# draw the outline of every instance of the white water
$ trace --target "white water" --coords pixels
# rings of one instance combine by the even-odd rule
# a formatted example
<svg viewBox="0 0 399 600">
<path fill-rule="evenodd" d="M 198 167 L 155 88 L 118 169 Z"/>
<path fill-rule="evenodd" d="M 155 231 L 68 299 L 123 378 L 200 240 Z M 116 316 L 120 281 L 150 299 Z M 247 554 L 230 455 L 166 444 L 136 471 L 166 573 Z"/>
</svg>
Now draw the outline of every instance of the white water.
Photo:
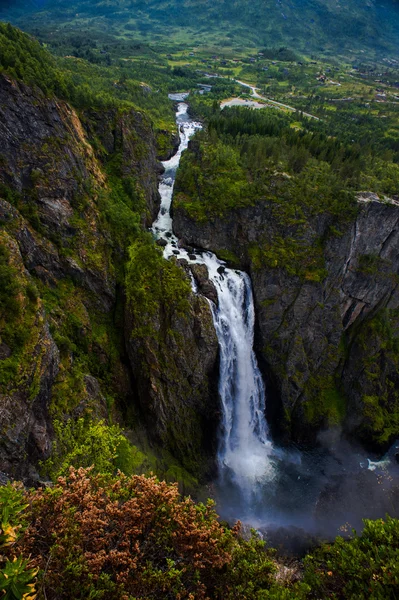
<svg viewBox="0 0 399 600">
<path fill-rule="evenodd" d="M 265 417 L 265 389 L 253 349 L 254 325 L 255 318 L 250 279 L 245 273 L 225 267 L 225 263 L 209 252 L 195 252 L 195 256 L 178 246 L 178 239 L 173 235 L 170 209 L 176 172 L 182 153 L 187 147 L 190 138 L 201 125 L 190 120 L 187 113 L 188 105 L 181 101 L 176 116 L 181 138 L 178 151 L 170 160 L 163 163 L 165 170 L 159 186 L 161 201 L 160 211 L 151 229 L 156 237 L 167 242 L 163 252 L 166 258 L 173 256 L 184 259 L 189 263 L 205 264 L 208 268 L 209 278 L 215 286 L 218 294 L 218 308 L 210 301 L 220 349 L 220 371 L 219 390 L 222 406 L 222 418 L 218 456 L 219 474 L 220 480 L 233 485 L 247 504 L 254 499 L 260 484 L 273 478 L 274 469 L 271 457 L 272 449 Z"/>
<path fill-rule="evenodd" d="M 163 253 L 167 259 L 174 255 L 191 263 L 205 264 L 218 293 L 218 307 L 211 303 L 220 349 L 220 375 L 219 390 L 222 403 L 222 414 L 218 455 L 219 479 L 216 489 L 219 509 L 224 517 L 234 522 L 238 518 L 268 532 L 277 526 L 299 526 L 308 531 L 322 531 L 324 535 L 337 535 L 339 526 L 346 521 L 359 530 L 362 526 L 361 518 L 383 517 L 386 512 L 392 513 L 392 502 L 389 490 L 394 477 L 399 479 L 398 444 L 383 461 L 370 461 L 359 449 L 353 448 L 345 440 L 327 441 L 320 438 L 320 447 L 312 451 L 298 452 L 295 448 L 281 449 L 271 444 L 265 419 L 265 390 L 253 351 L 254 311 L 250 281 L 245 273 L 229 269 L 213 253 L 197 251 L 190 253 L 179 247 L 177 238 L 173 235 L 170 209 L 176 172 L 182 152 L 186 149 L 190 138 L 201 125 L 190 120 L 184 98 L 180 95 L 171 99 L 180 102 L 176 119 L 181 132 L 181 142 L 177 153 L 171 160 L 164 162 L 165 171 L 159 187 L 162 201 L 158 217 L 153 225 L 153 234 L 167 243 Z M 367 494 L 364 493 L 364 472 L 367 473 Z M 334 500 L 325 502 L 331 495 Z"/>
</svg>

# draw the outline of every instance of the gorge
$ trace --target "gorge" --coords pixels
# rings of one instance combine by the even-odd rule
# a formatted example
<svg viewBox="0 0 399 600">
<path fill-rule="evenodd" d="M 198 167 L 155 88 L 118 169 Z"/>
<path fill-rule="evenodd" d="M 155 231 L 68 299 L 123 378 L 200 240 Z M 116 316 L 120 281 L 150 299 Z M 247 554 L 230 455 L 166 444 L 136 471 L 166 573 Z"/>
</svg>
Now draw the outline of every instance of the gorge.
<svg viewBox="0 0 399 600">
<path fill-rule="evenodd" d="M 0 595 L 13 600 L 161 599 L 166 600 L 310 600 L 317 598 L 396 600 L 399 587 L 399 141 L 395 24 L 399 18 L 396 4 L 316 1 L 269 2 L 200 3 L 169 0 L 71 0 L 69 7 L 57 0 L 0 5 L 0 15 L 24 27 L 31 35 L 0 21 Z M 296 33 L 309 32 L 291 49 L 279 44 L 292 35 L 289 19 L 297 21 Z M 348 25 L 340 37 L 326 30 L 331 22 Z M 368 41 L 389 21 L 385 42 Z M 190 14 L 197 23 L 176 23 Z M 247 22 L 259 21 L 247 36 Z M 254 98 L 263 110 L 250 109 Z"/>
<path fill-rule="evenodd" d="M 163 163 L 165 170 L 159 187 L 161 199 L 160 212 L 151 228 L 166 258 L 177 260 L 190 274 L 193 290 L 208 295 L 219 343 L 219 393 L 221 408 L 218 448 L 218 476 L 216 491 L 220 513 L 233 521 L 238 518 L 267 532 L 282 526 L 296 526 L 313 533 L 326 535 L 334 531 L 342 520 L 358 528 L 362 518 L 372 513 L 375 517 L 383 516 L 388 509 L 391 513 L 390 480 L 399 476 L 399 467 L 394 456 L 399 447 L 395 442 L 384 462 L 371 462 L 362 448 L 342 439 L 338 428 L 327 429 L 318 439 L 319 449 L 304 452 L 289 446 L 283 447 L 272 443 L 265 418 L 267 394 L 253 349 L 255 316 L 250 279 L 247 274 L 228 267 L 213 254 L 190 246 L 187 250 L 173 232 L 173 220 L 171 214 L 174 184 L 182 153 L 189 147 L 189 140 L 202 126 L 188 117 L 188 105 L 183 102 L 185 95 L 172 95 L 170 99 L 179 102 L 176 117 L 181 139 L 177 153 L 168 161 Z M 197 238 L 191 237 L 187 242 L 190 226 L 185 231 L 186 221 L 179 230 L 184 242 L 204 248 L 213 248 L 218 239 L 215 235 L 214 224 L 209 224 L 209 243 L 199 227 Z M 195 270 L 190 271 L 191 265 L 204 265 L 206 270 L 201 277 L 209 282 L 205 292 L 198 289 Z M 224 226 L 223 245 L 234 228 L 232 220 Z M 344 267 L 347 273 L 349 261 L 353 259 L 354 245 L 352 241 L 349 258 Z M 236 252 L 237 235 L 233 234 L 231 250 Z M 323 517 L 325 502 L 328 506 L 328 515 Z M 367 487 L 367 500 L 363 495 Z M 395 228 L 389 235 L 396 235 Z"/>
<path fill-rule="evenodd" d="M 171 216 L 171 207 L 175 177 L 182 152 L 187 148 L 190 138 L 201 126 L 188 118 L 188 105 L 181 102 L 178 106 L 176 122 L 181 134 L 180 146 L 175 156 L 163 164 L 165 170 L 160 185 L 161 206 L 159 214 L 151 229 L 164 248 L 164 258 L 176 257 L 181 265 L 205 265 L 206 275 L 216 292 L 216 297 L 211 303 L 215 327 L 219 343 L 220 364 L 218 385 L 222 415 L 219 436 L 218 465 L 220 481 L 229 480 L 247 504 L 257 493 L 257 487 L 272 475 L 273 470 L 270 460 L 272 449 L 265 417 L 265 389 L 253 350 L 254 324 L 254 311 L 250 281 L 247 275 L 236 270 L 229 269 L 210 252 L 204 253 L 192 248 L 190 253 L 178 245 L 178 240 L 173 234 L 173 220 Z M 195 276 L 191 275 L 193 287 L 196 292 Z M 170 98 L 176 100 L 176 95 Z"/>
</svg>

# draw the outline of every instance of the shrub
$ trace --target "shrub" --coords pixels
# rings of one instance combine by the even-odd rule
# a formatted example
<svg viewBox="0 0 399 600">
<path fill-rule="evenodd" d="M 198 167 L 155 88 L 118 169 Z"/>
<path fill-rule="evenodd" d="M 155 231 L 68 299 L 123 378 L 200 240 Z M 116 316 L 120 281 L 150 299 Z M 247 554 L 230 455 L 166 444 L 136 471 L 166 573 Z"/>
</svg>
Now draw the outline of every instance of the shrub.
<svg viewBox="0 0 399 600">
<path fill-rule="evenodd" d="M 140 470 L 142 472 L 146 457 L 134 446 L 128 442 L 118 425 L 108 425 L 103 421 L 92 421 L 80 417 L 77 421 L 71 419 L 65 422 L 56 419 L 53 423 L 56 437 L 53 447 L 51 456 L 43 465 L 43 471 L 53 480 L 68 474 L 70 466 L 79 467 L 93 467 L 95 472 L 114 474 L 118 468 L 127 474 L 131 474 Z"/>
<path fill-rule="evenodd" d="M 190 498 L 181 498 L 175 484 L 170 485 L 153 477 L 120 475 L 117 479 L 101 475 L 91 475 L 90 469 L 71 470 L 68 477 L 60 478 L 54 488 L 35 491 L 28 494 L 29 507 L 27 513 L 31 524 L 17 545 L 24 556 L 31 555 L 34 566 L 41 569 L 41 585 L 48 600 L 103 598 L 110 600 L 160 598 L 165 599 L 200 599 L 268 598 L 267 590 L 272 583 L 275 567 L 270 555 L 264 551 L 263 543 L 256 539 L 246 542 L 238 537 L 239 525 L 230 531 L 219 523 L 211 501 L 207 505 L 194 503 Z"/>
<path fill-rule="evenodd" d="M 312 589 L 312 598 L 350 599 L 357 600 L 388 600 L 397 598 L 399 594 L 399 521 L 388 516 L 385 521 L 381 519 L 374 521 L 364 519 L 365 527 L 360 537 L 353 531 L 353 538 L 346 542 L 342 537 L 337 537 L 333 544 L 325 544 L 312 555 L 305 559 L 305 573 L 304 580 Z"/>
<path fill-rule="evenodd" d="M 30 561 L 22 557 L 13 555 L 13 547 L 26 524 L 24 513 L 28 505 L 24 502 L 24 494 L 22 490 L 15 485 L 7 484 L 9 485 L 0 487 L 0 515 L 1 519 L 0 540 L 0 552 L 9 553 L 8 557 L 0 555 L 0 591 L 4 600 L 32 600 L 36 597 L 35 590 L 36 575 L 39 569 L 31 568 Z"/>
</svg>

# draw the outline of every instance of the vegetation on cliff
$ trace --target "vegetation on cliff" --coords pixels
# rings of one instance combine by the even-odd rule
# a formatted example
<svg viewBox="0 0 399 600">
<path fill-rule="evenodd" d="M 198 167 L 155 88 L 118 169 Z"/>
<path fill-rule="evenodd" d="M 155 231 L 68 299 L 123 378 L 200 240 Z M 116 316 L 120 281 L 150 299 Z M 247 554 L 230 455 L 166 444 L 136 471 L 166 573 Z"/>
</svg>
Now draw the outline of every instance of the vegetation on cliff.
<svg viewBox="0 0 399 600">
<path fill-rule="evenodd" d="M 398 523 L 394 520 L 367 522 L 363 534 L 324 546 L 307 557 L 302 583 L 276 583 L 279 566 L 274 557 L 255 536 L 246 542 L 232 529 L 220 524 L 211 504 L 201 505 L 179 496 L 177 487 L 141 474 L 154 472 L 188 491 L 212 470 L 217 403 L 212 376 L 218 348 L 206 300 L 191 295 L 189 280 L 175 261 L 167 261 L 142 226 L 150 223 L 157 207 L 157 156 L 167 157 L 173 143 L 173 109 L 166 92 L 192 88 L 209 79 L 182 60 L 173 66 L 148 47 L 119 38 L 62 32 L 51 43 L 59 58 L 55 58 L 37 42 L 9 25 L 0 24 L 0 57 L 2 136 L 0 163 L 0 307 L 1 465 L 9 473 L 38 484 L 39 477 L 60 480 L 47 488 L 29 492 L 15 485 L 0 488 L 0 589 L 9 600 L 41 598 L 194 598 L 301 599 L 319 597 L 344 598 L 395 598 L 399 583 L 397 571 Z M 356 215 L 355 191 L 371 188 L 381 195 L 398 193 L 398 140 L 393 108 L 386 121 L 360 104 L 328 119 L 325 104 L 314 96 L 295 100 L 297 108 L 315 109 L 324 119 L 317 121 L 273 111 L 219 110 L 218 101 L 238 90 L 235 82 L 215 81 L 210 96 L 193 95 L 192 111 L 207 119 L 207 127 L 192 143 L 180 166 L 175 207 L 200 224 L 225 220 L 241 210 L 266 205 L 275 230 L 248 245 L 245 258 L 255 277 L 265 269 L 317 289 L 328 277 L 324 252 L 327 241 L 339 240 Z M 304 391 L 303 420 L 313 427 L 342 424 L 348 406 L 343 390 L 327 367 L 348 360 L 349 344 L 365 385 L 356 381 L 354 388 L 367 391 L 361 398 L 361 436 L 384 446 L 398 431 L 398 363 L 397 311 L 385 307 L 336 343 L 328 338 L 316 370 L 305 380 L 307 339 L 288 333 L 299 352 L 285 363 L 275 348 L 277 332 L 263 352 L 280 376 Z M 262 51 L 277 82 L 270 84 L 266 70 L 249 59 L 242 70 L 266 86 L 293 83 L 302 63 L 289 70 L 273 60 L 295 62 L 300 58 L 285 48 Z M 397 283 L 390 261 L 368 252 L 361 255 L 352 270 L 360 276 Z M 237 265 L 243 259 L 224 247 L 219 254 Z M 109 3 L 95 6 L 117 21 L 118 17 Z M 273 309 L 274 299 L 261 297 L 261 307 Z M 326 221 L 316 238 L 310 224 Z M 282 330 L 292 318 L 288 306 L 283 316 Z M 167 2 L 157 16 L 161 23 L 170 7 Z M 60 20 L 76 11 L 72 3 Z M 222 22 L 226 16 L 215 6 L 216 16 Z M 314 307 L 315 314 L 325 308 L 321 300 Z M 244 16 L 253 17 L 253 5 Z M 84 6 L 90 15 L 94 4 Z"/>
<path fill-rule="evenodd" d="M 120 88 L 109 85 L 114 72 L 103 75 L 81 66 L 80 74 L 61 65 L 38 42 L 9 25 L 0 24 L 0 83 L 3 145 L 0 158 L 0 268 L 1 286 L 0 309 L 0 379 L 2 398 L 2 433 L 7 441 L 1 451 L 2 470 L 23 476 L 41 459 L 41 476 L 55 478 L 71 464 L 89 466 L 95 453 L 127 473 L 153 470 L 170 479 L 180 479 L 191 485 L 193 481 L 170 453 L 172 445 L 149 449 L 146 434 L 141 434 L 141 451 L 129 442 L 117 424 L 140 429 L 139 402 L 126 350 L 131 334 L 126 297 L 136 312 L 135 328 L 144 329 L 146 306 L 151 314 L 166 300 L 169 311 L 180 302 L 180 312 L 189 307 L 186 298 L 190 287 L 181 269 L 164 259 L 142 227 L 153 220 L 158 208 L 157 176 L 160 168 L 156 156 L 160 120 L 165 127 L 173 118 L 173 108 L 164 90 L 146 101 L 141 87 L 145 110 L 139 109 L 133 95 L 134 82 L 125 79 Z M 195 444 L 197 455 L 202 450 Z"/>
<path fill-rule="evenodd" d="M 289 435 L 308 441 L 320 427 L 345 426 L 363 442 L 385 448 L 398 435 L 396 378 L 397 368 L 397 327 L 396 298 L 392 300 L 392 308 L 384 309 L 395 295 L 397 277 L 389 242 L 396 233 L 397 207 L 384 196 L 397 190 L 398 173 L 393 138 L 379 135 L 377 144 L 370 128 L 373 120 L 366 119 L 351 131 L 352 141 L 338 131 L 335 120 L 320 122 L 272 110 L 252 111 L 245 108 L 226 108 L 218 112 L 208 98 L 195 100 L 196 109 L 207 115 L 207 127 L 194 138 L 182 160 L 177 177 L 174 207 L 178 234 L 189 244 L 205 247 L 227 257 L 235 255 L 235 262 L 251 270 L 260 325 L 265 331 L 260 350 L 278 381 L 279 393 L 283 399 L 282 418 Z M 351 327 L 355 298 L 363 298 L 361 318 Z M 375 198 L 375 219 L 366 217 L 369 199 Z M 366 192 L 364 204 L 355 199 L 362 189 L 373 189 L 380 197 Z M 338 288 L 347 294 L 348 309 L 339 305 Z M 338 284 L 337 271 L 349 279 L 347 284 Z M 386 219 L 386 234 L 379 234 L 382 224 L 381 218 Z M 317 345 L 314 341 L 314 331 L 323 330 Z M 367 313 L 372 310 L 376 313 L 367 320 Z M 377 290 L 378 302 L 370 290 Z M 229 170 L 234 175 L 227 183 Z"/>
</svg>

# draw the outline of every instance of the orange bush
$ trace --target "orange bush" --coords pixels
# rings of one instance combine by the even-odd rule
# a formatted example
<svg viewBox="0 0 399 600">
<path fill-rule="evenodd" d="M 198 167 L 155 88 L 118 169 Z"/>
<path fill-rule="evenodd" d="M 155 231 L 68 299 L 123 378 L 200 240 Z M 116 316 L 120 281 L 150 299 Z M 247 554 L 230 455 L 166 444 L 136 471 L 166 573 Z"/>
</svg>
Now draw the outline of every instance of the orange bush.
<svg viewBox="0 0 399 600">
<path fill-rule="evenodd" d="M 239 524 L 232 531 L 221 526 L 212 505 L 195 504 L 191 499 L 182 499 L 175 485 L 160 482 L 154 477 L 119 475 L 118 480 L 102 475 L 90 475 L 90 469 L 71 469 L 69 477 L 59 479 L 56 487 L 32 492 L 28 495 L 29 508 L 27 516 L 30 524 L 19 542 L 20 550 L 25 556 L 31 555 L 33 565 L 40 568 L 42 575 L 39 593 L 48 600 L 103 598 L 111 600 L 145 599 L 149 598 L 168 599 L 245 598 L 235 595 L 236 586 L 246 578 L 237 560 L 248 570 L 242 551 L 259 555 L 258 570 L 262 575 L 257 585 L 269 585 L 273 564 L 265 553 L 254 552 L 254 546 L 238 538 Z"/>
</svg>

